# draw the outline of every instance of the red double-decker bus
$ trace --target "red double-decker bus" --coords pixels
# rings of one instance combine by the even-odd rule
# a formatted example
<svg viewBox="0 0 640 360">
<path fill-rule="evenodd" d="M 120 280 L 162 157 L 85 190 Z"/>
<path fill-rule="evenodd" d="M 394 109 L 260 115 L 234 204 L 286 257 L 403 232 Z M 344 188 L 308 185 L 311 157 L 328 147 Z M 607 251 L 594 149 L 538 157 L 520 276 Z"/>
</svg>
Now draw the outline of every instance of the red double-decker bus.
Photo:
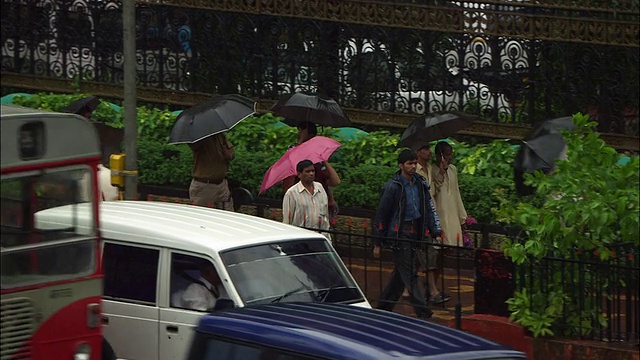
<svg viewBox="0 0 640 360">
<path fill-rule="evenodd" d="M 97 166 L 101 161 L 100 146 L 97 131 L 92 123 L 79 115 L 43 111 L 13 106 L 1 105 L 1 205 L 1 248 L 1 306 L 0 359 L 65 359 L 84 360 L 101 358 L 102 344 L 100 305 L 102 290 L 102 279 L 100 260 Z M 92 221 L 45 229 L 37 223 L 37 212 L 48 208 L 66 205 L 73 217 L 75 208 L 72 204 L 92 203 L 93 212 Z"/>
</svg>

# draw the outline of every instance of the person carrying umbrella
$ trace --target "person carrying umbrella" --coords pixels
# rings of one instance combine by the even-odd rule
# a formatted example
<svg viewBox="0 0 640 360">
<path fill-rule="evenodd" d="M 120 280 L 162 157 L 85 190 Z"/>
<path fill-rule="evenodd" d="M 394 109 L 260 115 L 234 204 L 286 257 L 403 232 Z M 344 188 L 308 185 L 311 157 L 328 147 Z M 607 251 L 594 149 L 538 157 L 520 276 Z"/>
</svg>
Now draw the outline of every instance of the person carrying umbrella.
<svg viewBox="0 0 640 360">
<path fill-rule="evenodd" d="M 298 145 L 299 145 L 317 135 L 317 130 L 316 125 L 338 127 L 343 127 L 352 125 L 349 118 L 335 100 L 319 95 L 310 95 L 297 92 L 290 94 L 286 94 L 275 104 L 271 108 L 274 114 L 284 117 L 287 124 L 291 125 L 295 124 L 298 128 Z M 337 186 L 340 182 L 338 175 L 328 162 L 326 161 L 316 165 L 316 180 L 322 184 L 328 194 L 330 210 L 330 220 L 333 224 L 333 218 L 338 211 L 338 207 L 333 195 L 332 187 Z M 293 176 L 283 181 L 283 191 L 287 191 L 297 180 Z"/>
<path fill-rule="evenodd" d="M 460 224 L 458 230 L 450 233 L 451 227 L 445 225 L 452 221 L 446 221 L 452 213 L 449 206 L 442 206 L 439 201 L 446 201 L 450 205 L 451 198 L 449 190 L 444 194 L 438 193 L 444 183 L 448 190 L 451 183 L 450 178 L 455 176 L 455 186 L 451 185 L 454 193 L 460 198 L 457 182 L 457 173 L 453 164 L 449 169 L 449 163 L 443 160 L 443 155 L 437 153 L 445 146 L 449 145 L 445 142 L 441 142 L 436 146 L 437 166 L 429 162 L 432 154 L 428 142 L 446 138 L 471 125 L 477 120 L 476 116 L 461 112 L 454 111 L 450 112 L 428 114 L 412 122 L 403 133 L 397 147 L 409 147 L 413 149 L 418 149 L 418 168 L 416 172 L 423 177 L 429 186 L 431 196 L 434 202 L 444 230 L 443 238 L 453 235 L 453 239 L 462 239 Z M 434 247 L 428 247 L 425 255 L 418 251 L 418 256 L 427 272 L 427 295 L 432 304 L 439 304 L 450 300 L 450 296 L 439 291 L 436 286 L 440 274 L 437 268 L 437 261 L 440 251 Z M 450 145 L 446 153 L 453 154 Z M 464 207 L 460 199 L 459 203 L 464 212 Z"/>
<path fill-rule="evenodd" d="M 289 224 L 301 227 L 322 230 L 329 230 L 330 225 L 328 214 L 328 199 L 327 194 L 323 187 L 320 183 L 315 181 L 315 167 L 311 160 L 306 159 L 297 163 L 296 167 L 297 175 L 299 182 L 288 189 L 283 198 L 283 204 L 282 208 L 283 216 L 283 222 Z M 327 238 L 332 239 L 328 233 L 323 233 Z"/>
<path fill-rule="evenodd" d="M 234 94 L 215 97 L 185 110 L 178 117 L 169 137 L 169 144 L 188 143 L 194 155 L 194 163 L 192 173 L 192 179 L 189 189 L 189 197 L 194 205 L 213 207 L 220 209 L 234 211 L 233 201 L 226 177 L 230 163 L 235 157 L 234 147 L 227 139 L 225 132 L 255 113 L 255 101 L 239 95 Z"/>
<path fill-rule="evenodd" d="M 315 174 L 315 180 L 321 184 L 325 191 L 328 197 L 329 217 L 330 224 L 333 220 L 338 211 L 338 206 L 334 197 L 332 187 L 338 186 L 340 183 L 340 179 L 338 174 L 328 161 L 324 161 L 314 164 Z M 317 135 L 317 128 L 314 123 L 306 121 L 301 121 L 297 123 L 298 135 L 298 145 L 299 145 L 313 138 Z M 291 176 L 283 180 L 282 189 L 285 192 L 295 184 L 300 179 L 295 176 Z"/>
<path fill-rule="evenodd" d="M 224 133 L 219 133 L 189 145 L 193 153 L 194 159 L 194 164 L 192 172 L 193 176 L 189 189 L 189 193 L 190 199 L 195 205 L 213 207 L 225 210 L 233 211 L 233 201 L 226 177 L 229 167 L 230 162 L 234 159 L 235 155 L 233 146 L 228 140 Z"/>
</svg>

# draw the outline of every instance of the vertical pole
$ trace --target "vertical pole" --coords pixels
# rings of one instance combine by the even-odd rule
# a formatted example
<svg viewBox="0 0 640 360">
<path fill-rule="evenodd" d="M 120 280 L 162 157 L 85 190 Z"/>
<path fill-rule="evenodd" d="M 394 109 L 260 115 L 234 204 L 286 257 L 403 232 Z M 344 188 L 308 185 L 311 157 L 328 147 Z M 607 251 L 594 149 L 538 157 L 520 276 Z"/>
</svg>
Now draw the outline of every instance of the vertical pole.
<svg viewBox="0 0 640 360">
<path fill-rule="evenodd" d="M 124 124 L 125 122 L 124 144 L 126 157 L 125 162 L 125 200 L 132 200 L 137 198 L 137 149 L 136 145 L 137 129 L 136 78 L 136 32 L 135 19 L 136 13 L 135 4 L 135 0 L 123 0 L 123 54 L 124 62 L 123 66 L 124 74 Z"/>
</svg>

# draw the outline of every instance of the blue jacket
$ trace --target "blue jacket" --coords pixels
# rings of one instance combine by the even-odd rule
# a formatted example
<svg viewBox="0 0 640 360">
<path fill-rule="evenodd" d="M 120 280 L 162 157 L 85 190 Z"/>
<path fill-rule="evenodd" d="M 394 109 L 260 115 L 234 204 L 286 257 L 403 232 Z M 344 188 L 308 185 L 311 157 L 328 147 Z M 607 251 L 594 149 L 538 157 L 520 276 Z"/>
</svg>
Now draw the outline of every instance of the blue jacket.
<svg viewBox="0 0 640 360">
<path fill-rule="evenodd" d="M 381 237 L 390 238 L 399 238 L 399 230 L 403 217 L 405 208 L 406 200 L 404 183 L 401 178 L 401 174 L 399 170 L 392 178 L 385 183 L 382 191 L 380 200 L 372 226 L 372 232 L 374 245 L 380 245 L 382 240 Z M 418 184 L 420 201 L 422 205 L 420 210 L 421 214 L 417 231 L 421 229 L 418 239 L 425 240 L 430 236 L 434 238 L 440 236 L 442 232 L 439 219 L 429 192 L 429 186 L 420 175 L 414 173 L 413 181 Z"/>
</svg>

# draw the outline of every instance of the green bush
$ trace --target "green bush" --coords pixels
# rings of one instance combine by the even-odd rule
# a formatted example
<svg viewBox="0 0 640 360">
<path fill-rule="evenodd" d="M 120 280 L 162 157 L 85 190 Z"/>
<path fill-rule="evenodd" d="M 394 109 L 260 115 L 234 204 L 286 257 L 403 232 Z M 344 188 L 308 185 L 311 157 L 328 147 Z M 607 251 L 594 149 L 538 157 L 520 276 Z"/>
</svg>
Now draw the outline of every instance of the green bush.
<svg viewBox="0 0 640 360">
<path fill-rule="evenodd" d="M 459 185 L 462 198 L 468 215 L 473 217 L 481 223 L 496 223 L 496 217 L 493 211 L 500 206 L 500 201 L 496 194 L 496 192 L 503 196 L 507 196 L 515 200 L 515 192 L 513 182 L 511 179 L 486 176 L 476 176 L 465 173 L 459 173 Z"/>
<path fill-rule="evenodd" d="M 379 200 L 379 192 L 383 185 L 398 169 L 396 161 L 399 150 L 397 146 L 400 136 L 386 131 L 373 131 L 368 134 L 348 139 L 338 139 L 342 144 L 331 157 L 330 161 L 341 177 L 341 185 L 334 189 L 338 203 L 345 207 L 375 208 Z M 508 142 L 501 140 L 488 144 L 472 146 L 451 140 L 455 153 L 454 161 L 460 170 L 460 187 L 467 211 L 481 222 L 494 222 L 492 210 L 499 205 L 493 192 L 497 189 L 507 196 L 512 196 L 511 167 L 514 151 Z M 296 128 L 277 124 L 281 118 L 268 114 L 247 118 L 227 133 L 228 138 L 235 147 L 236 157 L 231 163 L 228 177 L 231 183 L 240 184 L 257 196 L 265 171 L 298 141 Z M 174 114 L 166 110 L 140 106 L 137 110 L 139 180 L 141 184 L 187 187 L 190 183 L 193 157 L 188 145 L 168 145 L 167 141 L 176 118 Z M 13 103 L 29 107 L 59 111 L 72 101 L 90 95 L 84 94 L 62 95 L 41 93 L 28 98 L 16 96 Z M 91 118 L 119 128 L 123 127 L 123 109 L 116 111 L 107 101 L 102 101 Z M 277 185 L 261 195 L 272 198 L 282 198 L 282 192 Z M 318 134 L 337 139 L 336 129 L 321 126 Z"/>
<path fill-rule="evenodd" d="M 90 96 L 89 94 L 65 94 L 40 93 L 27 97 L 18 95 L 13 98 L 13 104 L 30 108 L 54 111 L 60 111 L 72 102 L 76 100 Z M 92 114 L 92 119 L 110 124 L 115 123 L 122 123 L 122 112 L 117 112 L 110 106 L 108 102 L 101 100 L 99 105 Z"/>
<path fill-rule="evenodd" d="M 589 259 L 589 264 L 614 264 L 623 268 L 626 261 L 632 262 L 619 255 L 616 259 L 616 248 L 623 244 L 629 244 L 636 249 L 640 246 L 639 220 L 640 210 L 640 176 L 638 156 L 632 156 L 627 164 L 619 164 L 619 156 L 613 148 L 607 146 L 595 130 L 596 123 L 589 121 L 588 115 L 577 114 L 572 117 L 576 126 L 574 131 L 562 133 L 567 145 L 567 161 L 558 161 L 556 171 L 549 175 L 539 172 L 525 175 L 525 184 L 533 186 L 536 190 L 535 194 L 515 202 L 511 199 L 502 199 L 498 215 L 500 220 L 522 229 L 526 235 L 522 239 L 512 239 L 503 244 L 504 253 L 517 264 L 547 265 L 543 258 L 547 256 L 571 260 L 579 259 L 581 253 L 591 254 L 598 259 Z M 554 335 L 562 336 L 571 335 L 571 329 L 580 329 L 580 336 L 607 326 L 607 314 L 600 305 L 599 299 L 610 297 L 610 287 L 620 286 L 624 294 L 630 285 L 623 282 L 599 287 L 594 294 L 583 291 L 592 284 L 602 281 L 595 272 L 587 271 L 581 266 L 557 270 L 547 277 L 535 271 L 523 274 L 523 288 L 515 292 L 514 297 L 507 302 L 512 313 L 511 319 L 531 330 L 535 336 Z M 583 283 L 581 287 L 567 286 L 566 280 L 580 278 Z M 587 301 L 575 302 L 586 297 Z"/>
<path fill-rule="evenodd" d="M 279 159 L 282 154 L 272 151 L 260 151 L 248 152 L 236 147 L 236 158 L 231 162 L 228 176 L 229 180 L 233 182 L 241 185 L 251 191 L 254 195 L 258 195 L 259 190 L 264 176 L 269 167 Z M 275 198 L 282 197 L 281 188 L 276 185 L 260 196 Z"/>
<path fill-rule="evenodd" d="M 153 139 L 140 138 L 137 142 L 138 156 L 139 181 L 141 184 L 156 185 L 166 185 L 182 187 L 188 187 L 191 179 L 191 174 L 193 163 L 193 156 L 190 148 L 186 145 L 169 145 L 164 141 Z"/>
<path fill-rule="evenodd" d="M 464 153 L 460 154 L 460 150 L 456 150 L 456 157 L 460 164 L 459 168 L 461 173 L 466 174 L 492 177 L 497 178 L 504 178 L 513 179 L 513 163 L 516 155 L 517 147 L 513 146 L 508 140 L 496 140 L 486 144 L 479 144 L 471 148 L 467 148 Z"/>
<path fill-rule="evenodd" d="M 379 200 L 380 192 L 384 184 L 398 169 L 397 165 L 394 167 L 369 164 L 361 164 L 350 168 L 340 173 L 341 179 L 341 184 L 334 189 L 334 193 L 336 200 L 340 206 L 347 207 L 360 207 L 374 209 L 377 205 Z"/>
</svg>

